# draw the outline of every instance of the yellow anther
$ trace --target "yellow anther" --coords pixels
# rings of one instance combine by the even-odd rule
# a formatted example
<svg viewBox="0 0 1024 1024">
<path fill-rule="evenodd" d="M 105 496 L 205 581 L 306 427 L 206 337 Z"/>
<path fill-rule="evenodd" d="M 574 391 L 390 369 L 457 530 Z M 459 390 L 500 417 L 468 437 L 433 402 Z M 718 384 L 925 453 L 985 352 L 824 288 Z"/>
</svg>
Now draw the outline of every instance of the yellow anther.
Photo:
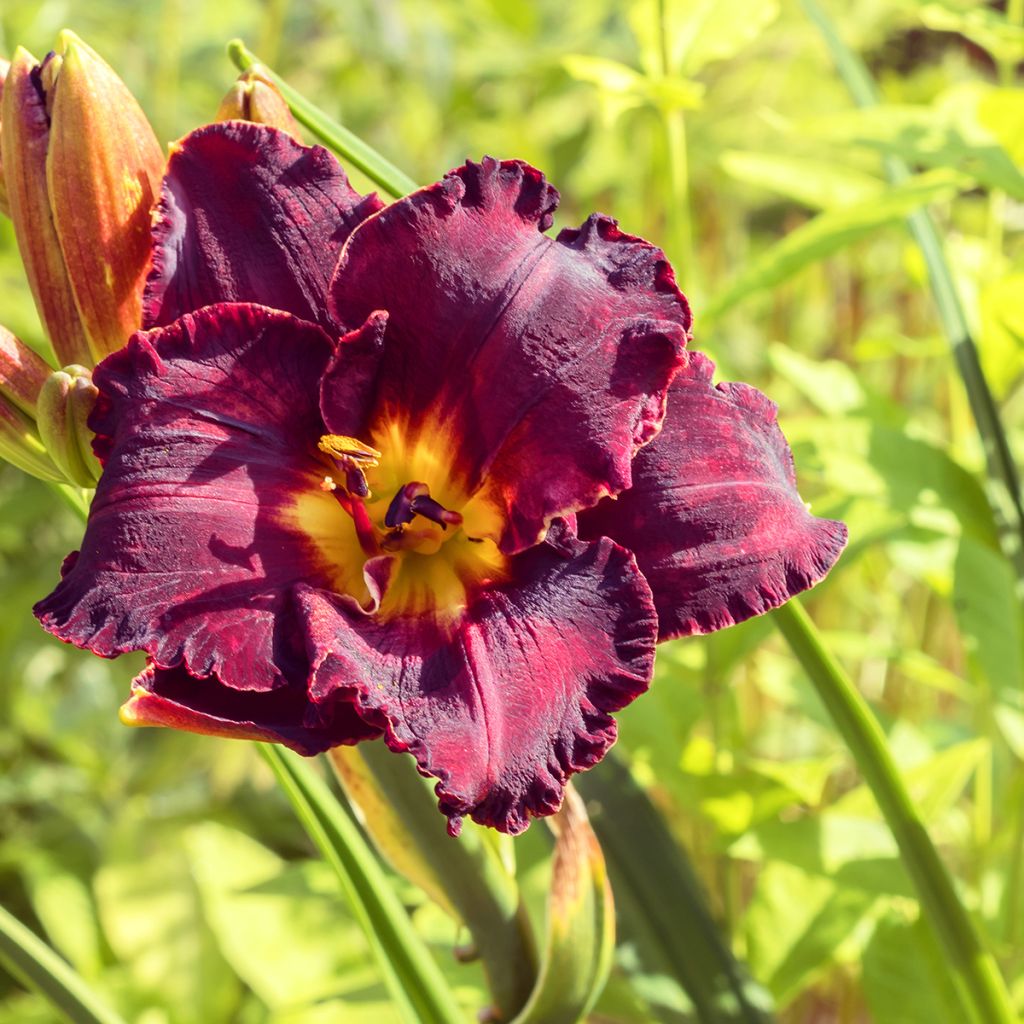
<svg viewBox="0 0 1024 1024">
<path fill-rule="evenodd" d="M 326 492 L 332 492 L 337 489 L 337 485 L 332 477 L 328 475 L 324 477 L 319 487 Z"/>
<path fill-rule="evenodd" d="M 318 444 L 319 449 L 326 454 L 338 459 L 349 459 L 363 467 L 378 467 L 381 452 L 355 438 L 341 435 L 327 434 L 321 437 Z"/>
</svg>

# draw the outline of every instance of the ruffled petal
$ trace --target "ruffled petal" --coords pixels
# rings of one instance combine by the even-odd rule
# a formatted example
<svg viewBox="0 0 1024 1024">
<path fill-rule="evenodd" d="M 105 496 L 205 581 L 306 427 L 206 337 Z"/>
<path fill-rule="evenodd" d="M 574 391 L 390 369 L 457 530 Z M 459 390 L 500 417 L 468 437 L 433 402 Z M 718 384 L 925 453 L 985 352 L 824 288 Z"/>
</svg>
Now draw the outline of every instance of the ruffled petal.
<svg viewBox="0 0 1024 1024">
<path fill-rule="evenodd" d="M 711 385 L 714 363 L 700 353 L 688 353 L 688 365 L 672 385 L 664 428 L 655 440 L 639 452 L 634 463 L 634 486 L 614 500 L 608 500 L 577 517 L 580 536 L 591 539 L 606 536 L 631 549 L 652 588 L 660 624 L 660 640 L 715 631 L 777 607 L 824 578 L 846 544 L 847 532 L 843 523 L 812 517 L 797 491 L 792 455 L 776 421 L 776 406 L 759 391 L 744 384 Z"/>
<path fill-rule="evenodd" d="M 144 295 L 144 327 L 161 326 L 206 305 L 224 301 L 248 301 L 289 312 L 335 332 L 327 310 L 327 290 L 341 247 L 357 224 L 383 205 L 375 193 L 364 197 L 353 190 L 336 158 L 320 147 L 304 147 L 279 129 L 249 122 L 232 121 L 200 127 L 173 147 L 155 216 L 153 264 Z"/>
<path fill-rule="evenodd" d="M 611 716 L 645 690 L 651 677 L 657 623 L 649 591 L 630 554 L 605 539 L 588 545 L 566 538 L 559 549 L 542 544 L 514 559 L 512 582 L 481 593 L 457 623 L 442 627 L 430 616 L 382 622 L 354 611 L 350 603 L 315 588 L 300 587 L 297 601 L 303 608 L 313 672 L 309 691 L 315 700 L 350 694 L 364 719 L 385 729 L 385 741 L 394 751 L 412 751 L 422 772 L 438 778 L 439 805 L 457 832 L 462 815 L 512 834 L 525 830 L 531 817 L 553 813 L 559 806 L 568 776 L 596 764 L 616 739 L 616 725 Z"/>
<path fill-rule="evenodd" d="M 305 687 L 289 686 L 269 691 L 240 691 L 226 687 L 215 677 L 200 679 L 190 676 L 184 668 L 158 669 L 150 665 L 132 682 L 131 695 L 121 710 L 122 721 L 129 725 L 162 726 L 208 735 L 281 743 L 303 755 L 312 756 L 338 745 L 349 745 L 379 736 L 380 730 L 368 725 L 347 701 L 338 699 L 330 703 L 313 704 L 307 698 Z"/>
<path fill-rule="evenodd" d="M 46 628 L 60 638 L 106 657 L 143 649 L 163 668 L 183 663 L 192 676 L 217 675 L 224 685 L 237 689 L 270 690 L 299 675 L 305 682 L 306 661 L 292 612 L 288 589 L 297 578 L 344 590 L 339 568 L 349 564 L 361 581 L 362 558 L 347 516 L 318 485 L 326 470 L 316 447 L 322 428 L 318 407 L 320 377 L 333 354 L 333 344 L 317 326 L 255 305 L 221 305 L 188 315 L 169 327 L 135 335 L 127 347 L 103 361 L 94 374 L 101 395 L 89 424 L 98 434 L 96 449 L 106 462 L 80 551 L 68 560 L 61 584 L 34 609 Z"/>
<path fill-rule="evenodd" d="M 386 434 L 393 419 L 405 434 L 442 437 L 452 443 L 453 476 L 462 477 L 462 490 L 471 494 L 486 481 L 487 496 L 502 512 L 504 531 L 494 538 L 508 554 L 536 544 L 551 517 L 594 505 L 602 496 L 629 487 L 631 457 L 660 427 L 667 389 L 688 337 L 691 315 L 663 253 L 643 240 L 621 233 L 612 219 L 594 215 L 580 229 L 563 231 L 555 241 L 545 236 L 558 195 L 538 171 L 520 162 L 485 159 L 482 164 L 467 163 L 437 184 L 397 202 L 364 222 L 352 235 L 342 254 L 330 294 L 336 318 L 353 328 L 377 309 L 388 313 L 373 432 Z"/>
</svg>

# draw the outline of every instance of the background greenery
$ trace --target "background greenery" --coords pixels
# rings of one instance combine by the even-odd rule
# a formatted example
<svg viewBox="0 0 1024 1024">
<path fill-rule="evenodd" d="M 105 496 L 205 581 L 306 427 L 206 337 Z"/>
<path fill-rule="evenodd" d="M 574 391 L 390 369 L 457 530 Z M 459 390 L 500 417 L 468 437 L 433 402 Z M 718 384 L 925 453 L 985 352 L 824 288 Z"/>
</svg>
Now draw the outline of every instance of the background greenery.
<svg viewBox="0 0 1024 1024">
<path fill-rule="evenodd" d="M 1024 43 L 1018 6 L 870 0 L 832 8 L 845 39 L 865 56 L 887 106 L 858 115 L 815 28 L 795 1 L 684 3 L 540 0 L 165 1 L 159 4 L 6 1 L 0 14 L 0 54 L 22 43 L 42 57 L 61 27 L 72 27 L 122 74 L 167 142 L 211 117 L 234 75 L 223 45 L 236 34 L 315 101 L 424 183 L 471 155 L 521 156 L 541 167 L 564 194 L 558 224 L 574 224 L 596 208 L 668 249 L 696 312 L 696 346 L 717 359 L 722 378 L 754 382 L 779 403 L 806 497 L 818 513 L 849 522 L 851 546 L 809 607 L 879 717 L 931 833 L 1001 963 L 1019 1008 L 1024 1007 L 1024 644 L 1019 605 L 981 484 L 982 454 L 965 396 L 937 322 L 922 262 L 901 221 L 917 204 L 931 203 L 1012 442 L 1024 435 L 1024 93 L 1018 76 Z M 130 1020 L 142 1024 L 307 1024 L 395 1020 L 363 939 L 264 766 L 248 744 L 121 727 L 115 714 L 135 665 L 103 662 L 62 647 L 38 630 L 29 607 L 51 587 L 81 528 L 47 488 L 6 468 L 0 475 L 0 902 L 45 937 Z M 925 925 L 887 829 L 807 680 L 766 617 L 718 635 L 663 646 L 653 691 L 620 716 L 620 751 L 696 868 L 727 939 L 783 1022 L 960 1022 L 940 950 Z M 622 899 L 616 971 L 594 1019 L 675 1022 L 697 1019 L 678 978 L 645 956 L 644 924 Z M 451 956 L 460 935 L 415 889 L 401 891 L 469 1009 L 485 1003 L 480 973 Z M 8 223 L 0 221 L 0 319 L 27 342 L 43 345 Z M 50 1022 L 53 1011 L 0 972 L 0 1024 Z M 550 838 L 539 825 L 515 843 L 539 914 Z M 901 190 L 884 186 L 881 159 L 895 152 L 921 173 Z"/>
</svg>

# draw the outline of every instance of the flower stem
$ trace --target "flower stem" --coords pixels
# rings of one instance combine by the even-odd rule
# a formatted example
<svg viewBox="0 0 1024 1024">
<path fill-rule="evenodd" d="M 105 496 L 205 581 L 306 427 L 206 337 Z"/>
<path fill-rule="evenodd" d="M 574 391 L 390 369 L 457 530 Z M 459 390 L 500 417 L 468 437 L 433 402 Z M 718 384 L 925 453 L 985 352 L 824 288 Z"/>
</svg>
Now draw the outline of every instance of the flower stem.
<svg viewBox="0 0 1024 1024">
<path fill-rule="evenodd" d="M 934 221 L 927 209 L 921 208 L 908 216 L 908 228 L 924 257 L 940 320 L 965 387 L 973 415 L 984 446 L 987 472 L 987 493 L 999 526 L 1003 550 L 1017 573 L 1017 593 L 1024 599 L 1024 508 L 1019 474 L 1001 421 L 996 403 L 981 365 L 977 348 L 970 331 L 963 306 Z M 816 0 L 801 0 L 804 10 L 820 31 L 831 53 L 837 68 L 856 104 L 861 107 L 871 107 L 880 103 L 876 86 L 861 58 L 845 44 L 833 22 Z M 892 183 L 898 184 L 910 177 L 910 170 L 902 159 L 888 155 L 885 159 L 886 174 Z"/>
<path fill-rule="evenodd" d="M 468 929 L 496 1005 L 503 1018 L 510 1021 L 527 1002 L 536 981 L 538 965 L 534 938 L 515 877 L 505 864 L 490 835 L 468 822 L 457 840 L 448 836 L 431 784 L 418 773 L 411 755 L 399 756 L 379 742 L 337 747 L 326 754 L 352 804 L 363 812 L 366 831 L 384 858 L 401 874 L 422 888 L 434 901 Z"/>
<path fill-rule="evenodd" d="M 932 842 L 903 783 L 876 718 L 833 655 L 828 651 L 811 619 L 796 599 L 773 612 L 774 620 L 803 667 L 852 754 L 896 840 L 903 863 L 917 891 L 923 913 L 939 936 L 961 985 L 961 990 L 975 1012 L 976 1019 L 987 1024 L 1013 1024 L 1017 1020 L 1003 979 L 996 964 L 957 895 L 952 881 Z"/>
<path fill-rule="evenodd" d="M 42 995 L 73 1024 L 125 1024 L 123 1018 L 102 1004 L 80 976 L 46 944 L 0 905 L 0 960 L 13 976 Z"/>
<path fill-rule="evenodd" d="M 228 54 L 239 70 L 247 70 L 255 66 L 278 88 L 297 120 L 330 148 L 360 170 L 392 197 L 398 198 L 418 189 L 417 183 L 352 132 L 329 117 L 326 113 L 306 99 L 247 49 L 241 40 L 235 39 L 228 46 Z"/>
<path fill-rule="evenodd" d="M 415 930 L 375 856 L 356 825 L 343 799 L 336 796 L 299 756 L 270 744 L 258 744 L 259 750 L 274 773 L 304 827 L 326 861 L 336 870 L 354 916 L 363 930 L 404 1019 L 411 1024 L 462 1024 L 463 1018 L 437 964 Z"/>
</svg>

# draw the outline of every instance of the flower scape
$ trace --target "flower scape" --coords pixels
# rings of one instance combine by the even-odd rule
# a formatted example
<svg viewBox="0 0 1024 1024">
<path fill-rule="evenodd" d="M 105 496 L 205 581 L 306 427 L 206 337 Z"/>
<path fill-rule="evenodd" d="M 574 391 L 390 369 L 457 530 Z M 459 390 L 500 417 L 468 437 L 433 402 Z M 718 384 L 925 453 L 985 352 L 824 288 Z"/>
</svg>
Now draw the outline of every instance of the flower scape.
<svg viewBox="0 0 1024 1024">
<path fill-rule="evenodd" d="M 107 658 L 143 650 L 149 659 L 122 711 L 123 721 L 283 743 L 305 755 L 380 737 L 431 777 L 453 835 L 465 816 L 513 835 L 559 807 L 568 777 L 597 763 L 616 739 L 614 714 L 649 687 L 658 642 L 720 629 L 780 605 L 827 574 L 847 540 L 843 524 L 812 517 L 796 491 L 792 458 L 769 400 L 746 384 L 713 385 L 711 360 L 688 349 L 692 316 L 663 252 L 600 214 L 550 237 L 558 194 L 537 170 L 517 160 L 471 162 L 390 206 L 353 190 L 335 157 L 266 125 L 229 121 L 197 130 L 173 147 L 154 216 L 152 260 L 139 332 L 93 371 L 98 398 L 89 422 L 103 469 L 80 551 L 68 556 L 57 588 L 35 610 L 51 634 Z"/>
</svg>

